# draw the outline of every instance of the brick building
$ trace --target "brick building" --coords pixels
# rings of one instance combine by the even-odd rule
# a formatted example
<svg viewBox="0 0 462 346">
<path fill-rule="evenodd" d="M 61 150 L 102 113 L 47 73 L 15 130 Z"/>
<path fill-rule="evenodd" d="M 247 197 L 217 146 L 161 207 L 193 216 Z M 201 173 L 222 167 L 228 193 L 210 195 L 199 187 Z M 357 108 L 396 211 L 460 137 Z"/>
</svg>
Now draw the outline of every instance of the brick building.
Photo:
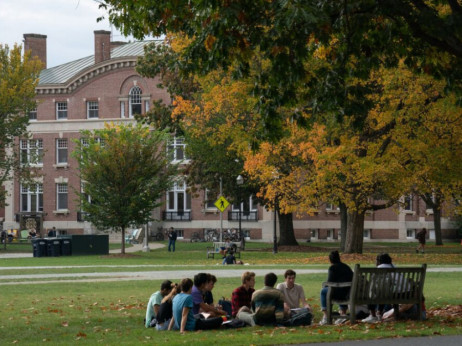
<svg viewBox="0 0 462 346">
<path fill-rule="evenodd" d="M 78 198 L 74 191 L 81 189 L 81 183 L 77 170 L 77 162 L 70 155 L 75 146 L 73 140 L 79 138 L 79 131 L 85 129 L 91 130 L 102 128 L 105 122 L 134 122 L 134 114 L 146 112 L 154 100 L 163 100 L 166 104 L 172 100 L 165 90 L 156 87 L 160 80 L 141 77 L 135 70 L 137 58 L 144 53 L 143 47 L 153 41 L 127 43 L 111 41 L 110 31 L 94 31 L 94 54 L 56 67 L 47 68 L 46 35 L 24 34 L 24 47 L 42 60 L 46 68 L 41 72 L 37 93 L 37 108 L 29 113 L 31 138 L 20 140 L 21 160 L 32 160 L 44 175 L 33 187 L 22 186 L 19 181 L 12 181 L 4 187 L 10 191 L 7 208 L 0 210 L 0 218 L 4 218 L 3 229 L 24 229 L 34 224 L 42 234 L 53 227 L 69 234 L 85 234 L 97 232 L 92 225 L 83 220 L 78 209 Z M 166 193 L 164 206 L 152 212 L 159 221 L 148 224 L 149 232 L 153 237 L 161 228 L 175 227 L 179 232 L 180 238 L 189 239 L 196 233 L 202 238 L 206 229 L 221 229 L 220 214 L 212 200 L 208 200 L 205 190 L 198 198 L 192 198 L 185 184 L 178 183 Z M 397 207 L 371 213 L 366 216 L 364 236 L 366 240 L 399 240 L 414 239 L 415 230 L 425 227 L 430 230 L 430 238 L 434 237 L 432 213 L 418 197 L 407 197 L 406 208 L 401 209 Z M 338 208 L 331 205 L 322 205 L 315 215 L 294 219 L 295 235 L 300 240 L 338 240 L 340 224 Z M 272 240 L 274 228 L 274 214 L 256 203 L 250 196 L 241 206 L 242 227 L 252 239 Z M 237 229 L 239 224 L 239 207 L 231 204 L 223 214 L 223 229 Z M 181 138 L 176 138 L 169 146 L 175 160 L 187 160 L 184 150 L 185 144 Z M 442 219 L 443 238 L 454 238 L 455 234 L 448 219 Z"/>
</svg>

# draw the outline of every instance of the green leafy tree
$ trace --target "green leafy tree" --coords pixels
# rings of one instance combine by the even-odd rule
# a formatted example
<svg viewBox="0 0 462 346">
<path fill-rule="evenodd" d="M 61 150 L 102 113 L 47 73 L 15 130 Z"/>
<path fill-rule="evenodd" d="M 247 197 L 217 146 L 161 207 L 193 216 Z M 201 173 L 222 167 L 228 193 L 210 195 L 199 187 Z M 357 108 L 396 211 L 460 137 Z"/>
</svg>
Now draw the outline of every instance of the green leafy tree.
<svg viewBox="0 0 462 346">
<path fill-rule="evenodd" d="M 86 219 L 91 222 L 99 229 L 106 229 L 111 228 L 122 233 L 122 244 L 121 253 L 125 253 L 125 231 L 129 226 L 145 224 L 152 219 L 152 211 L 161 204 L 160 199 L 162 195 L 172 184 L 177 172 L 177 167 L 168 161 L 166 146 L 169 136 L 166 132 L 151 129 L 140 124 L 134 125 L 118 125 L 110 124 L 104 129 L 92 131 L 82 131 L 80 140 L 76 141 L 77 147 L 72 155 L 78 160 L 81 177 L 83 184 L 83 192 L 79 194 L 81 198 L 81 209 L 87 213 Z"/>
<path fill-rule="evenodd" d="M 383 66 L 396 66 L 400 58 L 404 58 L 407 65 L 414 70 L 421 71 L 450 80 L 449 88 L 460 88 L 462 78 L 462 7 L 460 1 L 454 0 L 352 0 L 264 1 L 162 1 L 100 0 L 100 7 L 108 11 L 109 20 L 125 34 L 132 34 L 139 39 L 149 34 L 158 36 L 168 33 L 183 33 L 189 40 L 182 55 L 182 70 L 207 73 L 220 67 L 226 69 L 233 65 L 235 78 L 248 74 L 256 55 L 269 62 L 267 67 L 255 75 L 254 93 L 259 96 L 261 110 L 268 118 L 266 124 L 270 126 L 277 114 L 277 107 L 281 104 L 293 101 L 299 84 L 316 86 L 309 101 L 315 110 L 324 111 L 328 109 L 350 114 L 344 107 L 345 99 L 350 96 L 345 91 L 345 80 L 352 77 L 367 79 L 371 70 Z M 332 68 L 326 69 L 322 67 L 310 71 L 317 77 L 308 81 L 305 65 L 315 49 L 325 46 L 332 50 L 324 57 Z"/>
<path fill-rule="evenodd" d="M 27 138 L 28 111 L 34 109 L 36 105 L 34 100 L 35 96 L 35 88 L 38 82 L 38 77 L 42 66 L 39 60 L 29 58 L 31 54 L 26 54 L 23 58 L 21 55 L 21 47 L 16 45 L 11 49 L 7 46 L 0 45 L 0 186 L 2 186 L 7 181 L 12 179 L 14 175 L 19 178 L 24 182 L 29 181 L 33 173 L 25 162 L 21 163 L 19 159 L 19 149 L 17 146 L 17 137 Z M 5 198 L 7 191 L 0 187 L 0 208 L 5 205 Z"/>
</svg>

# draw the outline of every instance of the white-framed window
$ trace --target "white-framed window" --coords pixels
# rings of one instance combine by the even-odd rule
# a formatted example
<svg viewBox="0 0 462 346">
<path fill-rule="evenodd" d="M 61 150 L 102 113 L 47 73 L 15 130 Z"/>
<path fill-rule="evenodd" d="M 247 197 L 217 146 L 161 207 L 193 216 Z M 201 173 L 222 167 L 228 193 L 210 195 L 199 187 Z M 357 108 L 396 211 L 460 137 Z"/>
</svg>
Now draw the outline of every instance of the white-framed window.
<svg viewBox="0 0 462 346">
<path fill-rule="evenodd" d="M 56 142 L 56 157 L 57 161 L 55 162 L 59 165 L 60 164 L 67 164 L 68 162 L 68 140 L 66 139 L 57 139 Z"/>
<path fill-rule="evenodd" d="M 87 118 L 90 119 L 94 119 L 99 117 L 99 105 L 98 101 L 87 101 Z"/>
<path fill-rule="evenodd" d="M 89 146 L 89 142 L 88 138 L 81 138 L 80 140 L 82 144 L 83 147 L 87 147 Z M 101 147 L 103 147 L 105 146 L 105 142 L 104 139 L 102 139 L 98 137 L 97 139 L 96 137 L 96 142 L 100 144 Z"/>
<path fill-rule="evenodd" d="M 43 212 L 43 184 L 37 184 L 30 186 L 26 186 L 21 184 L 20 189 L 21 193 L 20 210 L 24 212 Z"/>
<path fill-rule="evenodd" d="M 242 202 L 241 203 L 241 210 L 244 214 L 248 213 L 252 211 L 256 211 L 257 209 L 257 203 L 255 198 L 253 195 L 248 198 L 244 198 Z M 233 211 L 239 211 L 239 203 L 234 203 L 232 206 Z"/>
<path fill-rule="evenodd" d="M 173 186 L 167 193 L 167 211 L 191 211 L 191 195 L 187 191 L 187 187 L 185 182 L 176 182 Z"/>
<path fill-rule="evenodd" d="M 409 239 L 415 239 L 415 235 L 416 233 L 415 229 L 407 229 L 406 232 L 406 238 Z"/>
<path fill-rule="evenodd" d="M 133 86 L 135 87 L 132 87 L 129 93 L 129 117 L 131 118 L 135 116 L 137 114 L 141 114 L 142 112 L 142 102 L 141 97 L 142 93 L 141 89 L 137 86 Z"/>
<path fill-rule="evenodd" d="M 328 240 L 333 238 L 333 236 L 334 230 L 332 229 L 327 229 L 327 236 L 326 236 Z"/>
<path fill-rule="evenodd" d="M 43 139 L 32 139 L 30 140 L 20 140 L 20 157 L 21 163 L 25 164 L 28 163 L 32 165 L 39 165 L 39 166 L 43 165 Z"/>
<path fill-rule="evenodd" d="M 371 229 L 364 229 L 363 232 L 363 238 L 366 239 L 370 239 L 371 237 Z"/>
<path fill-rule="evenodd" d="M 30 121 L 38 120 L 37 119 L 37 107 L 34 108 L 28 111 L 28 116 Z"/>
<path fill-rule="evenodd" d="M 82 198 L 86 200 L 89 203 L 91 203 L 91 197 L 88 193 L 87 194 L 85 189 L 86 183 L 87 182 L 82 182 L 81 184 L 81 188 Z"/>
<path fill-rule="evenodd" d="M 318 234 L 319 234 L 317 229 L 311 229 L 311 239 L 318 239 Z"/>
<path fill-rule="evenodd" d="M 339 206 L 333 203 L 326 203 L 326 213 L 339 213 L 340 211 L 340 210 Z"/>
<path fill-rule="evenodd" d="M 125 118 L 125 103 L 126 102 L 122 101 L 120 103 L 120 116 L 121 118 Z"/>
<path fill-rule="evenodd" d="M 413 211 L 413 195 L 412 194 L 404 196 L 404 210 L 409 211 Z"/>
<path fill-rule="evenodd" d="M 187 160 L 187 158 L 185 154 L 185 149 L 186 145 L 183 137 L 176 137 L 169 141 L 167 149 L 168 157 L 169 157 L 171 161 L 176 162 L 180 161 Z"/>
<path fill-rule="evenodd" d="M 57 210 L 67 210 L 68 208 L 68 184 L 66 183 L 58 183 L 57 185 L 56 183 L 57 199 Z"/>
<path fill-rule="evenodd" d="M 433 213 L 433 209 L 431 205 L 430 205 L 425 202 L 426 208 L 426 214 L 428 215 L 432 215 Z M 432 192 L 431 197 L 432 204 L 433 203 L 435 203 L 435 196 Z"/>
<path fill-rule="evenodd" d="M 145 112 L 148 112 L 150 108 L 150 101 L 146 100 L 145 103 Z"/>
<path fill-rule="evenodd" d="M 217 210 L 217 208 L 214 203 L 217 201 L 218 197 L 216 194 L 212 194 L 210 190 L 206 189 L 205 188 L 204 195 L 204 201 L 205 207 L 206 209 L 210 209 Z"/>
<path fill-rule="evenodd" d="M 60 120 L 61 119 L 67 119 L 68 115 L 68 106 L 67 102 L 56 102 L 56 119 Z"/>
</svg>

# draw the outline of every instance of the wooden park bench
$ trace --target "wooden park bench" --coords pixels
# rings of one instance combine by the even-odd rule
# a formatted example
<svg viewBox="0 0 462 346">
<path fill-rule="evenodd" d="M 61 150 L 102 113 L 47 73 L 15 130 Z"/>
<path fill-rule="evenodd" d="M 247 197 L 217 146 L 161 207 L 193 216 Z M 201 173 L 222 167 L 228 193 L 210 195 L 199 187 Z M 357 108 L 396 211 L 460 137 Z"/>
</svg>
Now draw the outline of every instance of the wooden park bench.
<svg viewBox="0 0 462 346">
<path fill-rule="evenodd" d="M 328 324 L 332 324 L 332 308 L 333 304 L 340 304 L 349 305 L 350 317 L 351 324 L 356 322 L 355 314 L 356 306 L 363 305 L 389 304 L 393 306 L 395 310 L 395 320 L 399 317 L 398 304 L 417 304 L 418 314 L 420 320 L 422 317 L 422 310 L 423 290 L 426 272 L 426 263 L 419 267 L 381 268 L 361 268 L 359 264 L 355 264 L 353 281 L 340 283 L 328 282 L 323 283 L 323 286 L 329 287 L 327 295 L 327 320 Z M 332 298 L 333 289 L 339 287 L 350 287 L 350 294 L 348 299 L 342 300 L 337 300 Z"/>
<path fill-rule="evenodd" d="M 225 242 L 213 242 L 213 246 L 209 247 L 206 248 L 207 254 L 207 258 L 214 258 L 215 255 L 220 255 L 220 249 L 225 246 Z M 231 246 L 234 250 L 234 256 L 237 258 L 241 258 L 241 250 L 240 243 L 236 242 L 231 242 Z"/>
</svg>

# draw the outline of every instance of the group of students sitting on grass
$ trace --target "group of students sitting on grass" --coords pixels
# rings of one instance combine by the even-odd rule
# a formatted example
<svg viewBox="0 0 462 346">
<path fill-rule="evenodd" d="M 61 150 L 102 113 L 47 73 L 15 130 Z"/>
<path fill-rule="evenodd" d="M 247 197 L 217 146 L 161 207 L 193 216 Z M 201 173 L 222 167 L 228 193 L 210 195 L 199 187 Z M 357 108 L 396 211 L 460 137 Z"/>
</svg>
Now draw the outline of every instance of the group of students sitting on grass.
<svg viewBox="0 0 462 346">
<path fill-rule="evenodd" d="M 207 273 L 200 273 L 194 276 L 194 281 L 188 278 L 182 280 L 178 285 L 167 280 L 161 284 L 161 289 L 153 294 L 148 303 L 145 321 L 145 327 L 154 327 L 158 330 L 178 330 L 182 333 L 186 331 L 213 329 L 219 328 L 223 325 L 236 328 L 248 325 L 272 325 L 276 324 L 289 326 L 310 325 L 312 320 L 311 308 L 305 298 L 303 287 L 295 283 L 296 273 L 292 270 L 287 270 L 284 276 L 286 280 L 275 287 L 277 276 L 273 273 L 268 273 L 264 278 L 264 288 L 255 291 L 255 272 L 243 272 L 242 277 L 242 285 L 233 290 L 231 301 L 221 300 L 214 306 L 212 290 L 217 280 L 215 276 Z"/>
<path fill-rule="evenodd" d="M 183 279 L 179 284 L 166 280 L 161 284 L 161 288 L 150 297 L 146 312 L 145 327 L 154 327 L 158 330 L 180 330 L 180 332 L 221 328 L 222 325 L 235 328 L 247 326 L 264 325 L 272 325 L 293 326 L 310 325 L 312 321 L 312 310 L 306 299 L 303 287 L 295 283 L 296 277 L 296 272 L 290 269 L 284 273 L 284 281 L 275 286 L 278 279 L 274 273 L 265 274 L 263 288 L 255 291 L 255 273 L 247 271 L 242 274 L 242 285 L 233 290 L 231 301 L 221 300 L 215 306 L 212 291 L 217 280 L 213 274 L 201 273 L 194 276 L 194 281 L 188 278 Z M 332 251 L 329 256 L 331 264 L 328 271 L 328 282 L 352 282 L 353 273 L 350 267 L 341 261 L 338 251 Z M 376 322 L 394 313 L 391 307 L 371 305 L 363 308 L 370 312 L 363 317 L 356 311 L 358 319 L 362 318 L 363 322 Z M 319 324 L 322 325 L 327 323 L 326 307 L 327 286 L 321 290 L 320 300 L 323 316 Z M 393 267 L 391 257 L 387 254 L 382 254 L 377 257 L 377 267 Z M 346 321 L 346 313 L 348 306 L 340 305 L 340 318 L 336 320 L 337 325 Z M 334 293 L 338 297 L 347 297 L 349 293 L 349 287 L 337 289 Z M 408 311 L 408 317 L 412 318 L 412 312 L 416 311 L 415 306 L 400 306 L 400 313 Z"/>
</svg>

